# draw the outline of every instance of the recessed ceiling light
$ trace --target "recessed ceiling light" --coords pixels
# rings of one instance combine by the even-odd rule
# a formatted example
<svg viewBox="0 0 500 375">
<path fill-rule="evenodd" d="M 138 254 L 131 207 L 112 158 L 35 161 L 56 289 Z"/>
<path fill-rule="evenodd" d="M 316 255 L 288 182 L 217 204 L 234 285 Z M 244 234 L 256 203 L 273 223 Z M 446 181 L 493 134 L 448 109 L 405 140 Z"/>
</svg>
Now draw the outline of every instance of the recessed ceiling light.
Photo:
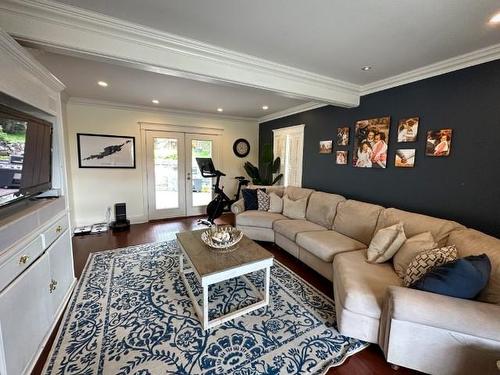
<svg viewBox="0 0 500 375">
<path fill-rule="evenodd" d="M 372 69 L 372 66 L 370 66 L 366 65 L 368 66 L 363 66 L 361 69 L 361 70 L 366 71 L 368 71 Z"/>
<path fill-rule="evenodd" d="M 159 104 L 159 100 L 155 99 L 154 100 L 153 98 L 152 103 L 157 104 Z"/>
<path fill-rule="evenodd" d="M 223 112 L 223 108 L 219 108 L 221 107 L 217 108 L 218 113 L 219 112 Z"/>
<path fill-rule="evenodd" d="M 267 110 L 270 108 L 266 105 L 265 105 L 263 106 L 262 107 L 263 110 Z"/>
<path fill-rule="evenodd" d="M 490 18 L 489 23 L 492 24 L 500 24 L 500 12 L 497 13 Z"/>
<path fill-rule="evenodd" d="M 108 87 L 108 83 L 104 81 L 99 81 L 97 82 L 99 86 L 104 87 Z"/>
</svg>

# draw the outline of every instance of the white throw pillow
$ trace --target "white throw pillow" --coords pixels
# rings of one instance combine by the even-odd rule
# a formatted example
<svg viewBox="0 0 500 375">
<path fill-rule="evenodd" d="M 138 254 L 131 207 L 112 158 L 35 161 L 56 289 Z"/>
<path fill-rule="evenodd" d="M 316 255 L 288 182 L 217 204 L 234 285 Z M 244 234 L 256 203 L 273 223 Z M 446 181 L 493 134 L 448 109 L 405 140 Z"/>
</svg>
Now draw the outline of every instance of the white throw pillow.
<svg viewBox="0 0 500 375">
<path fill-rule="evenodd" d="M 382 263 L 391 259 L 405 242 L 406 238 L 404 230 L 403 223 L 398 223 L 396 224 L 379 230 L 375 235 L 371 241 L 367 253 L 367 260 L 371 263 Z"/>
<path fill-rule="evenodd" d="M 410 263 L 415 257 L 417 255 L 425 251 L 436 248 L 438 245 L 435 241 L 431 232 L 425 232 L 416 235 L 406 240 L 399 250 L 397 252 L 393 258 L 393 263 L 394 269 L 400 278 L 404 278 L 406 273 L 407 268 Z"/>
<path fill-rule="evenodd" d="M 275 192 L 271 192 L 269 195 L 270 199 L 268 212 L 275 213 L 282 213 L 283 209 L 283 199 L 276 194 Z"/>
<path fill-rule="evenodd" d="M 291 219 L 305 219 L 306 209 L 308 196 L 294 201 L 290 199 L 286 194 L 283 198 L 283 215 L 284 215 Z"/>
</svg>

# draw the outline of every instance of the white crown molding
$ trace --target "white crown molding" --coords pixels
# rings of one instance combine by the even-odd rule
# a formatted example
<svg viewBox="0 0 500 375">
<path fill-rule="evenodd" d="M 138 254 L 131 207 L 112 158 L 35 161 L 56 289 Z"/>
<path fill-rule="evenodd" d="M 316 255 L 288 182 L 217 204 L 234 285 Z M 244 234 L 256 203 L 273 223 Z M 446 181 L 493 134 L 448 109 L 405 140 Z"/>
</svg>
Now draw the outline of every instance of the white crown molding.
<svg viewBox="0 0 500 375">
<path fill-rule="evenodd" d="M 36 60 L 22 47 L 7 33 L 4 30 L 0 29 L 0 48 L 2 53 L 6 53 L 14 59 L 19 64 L 36 77 L 44 84 L 55 91 L 59 92 L 65 89 L 65 85 L 61 82 Z"/>
<path fill-rule="evenodd" d="M 329 105 L 330 104 L 311 102 L 301 104 L 284 110 L 269 114 L 265 116 L 258 118 L 258 122 L 261 123 L 281 118 L 289 116 L 295 114 L 303 112 L 322 107 Z"/>
<path fill-rule="evenodd" d="M 325 102 L 344 107 L 351 107 L 359 105 L 359 86 L 329 77 L 273 62 L 153 29 L 68 5 L 47 0 L 1 0 L 0 5 L 0 26 L 18 39 L 63 50 L 67 53 L 92 55 L 93 57 L 131 64 L 140 69 L 212 82 L 216 81 L 247 86 L 274 91 L 289 96 Z"/>
<path fill-rule="evenodd" d="M 67 103 L 71 105 L 76 105 L 99 106 L 114 109 L 147 112 L 157 112 L 180 116 L 185 116 L 201 118 L 218 119 L 227 121 L 248 123 L 249 122 L 257 123 L 257 118 L 233 116 L 227 115 L 221 115 L 204 112 L 188 111 L 174 109 L 162 108 L 150 106 L 135 105 L 123 103 L 80 97 L 70 97 Z"/>
<path fill-rule="evenodd" d="M 367 84 L 361 87 L 361 96 L 365 95 L 421 80 L 484 63 L 500 59 L 500 44 L 491 46 L 435 63 L 394 76 Z"/>
</svg>

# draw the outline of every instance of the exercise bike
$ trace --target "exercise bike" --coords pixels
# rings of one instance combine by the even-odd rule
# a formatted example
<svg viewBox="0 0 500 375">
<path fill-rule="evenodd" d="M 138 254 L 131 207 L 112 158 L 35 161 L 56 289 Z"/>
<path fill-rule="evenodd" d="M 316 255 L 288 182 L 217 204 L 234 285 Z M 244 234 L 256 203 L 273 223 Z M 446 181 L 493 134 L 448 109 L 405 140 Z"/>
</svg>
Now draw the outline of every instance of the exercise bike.
<svg viewBox="0 0 500 375">
<path fill-rule="evenodd" d="M 198 222 L 205 225 L 212 226 L 217 218 L 221 216 L 223 212 L 229 212 L 232 204 L 238 200 L 239 200 L 242 187 L 247 185 L 250 181 L 241 175 L 234 178 L 238 181 L 238 187 L 234 199 L 231 199 L 223 192 L 224 186 L 220 187 L 220 178 L 227 175 L 216 169 L 211 158 L 196 158 L 197 163 L 203 178 L 216 178 L 215 184 L 213 185 L 215 198 L 207 205 L 206 213 L 207 211 L 207 219 L 200 219 Z"/>
</svg>

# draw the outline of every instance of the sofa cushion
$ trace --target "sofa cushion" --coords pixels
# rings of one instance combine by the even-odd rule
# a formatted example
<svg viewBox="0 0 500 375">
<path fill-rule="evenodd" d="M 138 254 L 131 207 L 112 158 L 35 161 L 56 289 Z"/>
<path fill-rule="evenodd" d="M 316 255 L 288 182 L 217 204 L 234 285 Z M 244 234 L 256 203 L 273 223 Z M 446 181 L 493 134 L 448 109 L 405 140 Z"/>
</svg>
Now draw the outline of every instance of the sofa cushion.
<svg viewBox="0 0 500 375">
<path fill-rule="evenodd" d="M 391 259 L 405 242 L 406 238 L 402 223 L 398 223 L 386 228 L 381 229 L 376 233 L 371 241 L 367 251 L 367 261 L 373 263 L 382 263 Z"/>
<path fill-rule="evenodd" d="M 287 195 L 289 199 L 293 200 L 297 200 L 303 198 L 309 198 L 309 197 L 314 191 L 314 190 L 306 188 L 297 187 L 291 186 L 287 186 L 289 187 L 286 187 L 284 192 L 283 195 Z"/>
<path fill-rule="evenodd" d="M 408 238 L 424 232 L 431 232 L 435 241 L 438 243 L 438 246 L 444 246 L 449 235 L 453 230 L 464 229 L 462 225 L 453 221 L 433 217 L 401 210 L 394 208 L 388 208 L 381 213 L 377 228 L 383 228 L 403 221 L 406 235 Z"/>
<path fill-rule="evenodd" d="M 306 232 L 298 233 L 296 239 L 297 244 L 302 248 L 308 251 L 324 261 L 331 262 L 336 254 L 349 251 L 360 250 L 366 248 L 366 245 L 340 233 L 331 230 L 329 231 L 324 231 Z"/>
<path fill-rule="evenodd" d="M 269 205 L 269 210 L 267 211 L 274 213 L 282 213 L 283 209 L 283 199 L 275 193 L 272 191 L 269 195 L 270 200 Z"/>
<path fill-rule="evenodd" d="M 265 192 L 260 189 L 257 189 L 257 196 L 258 210 L 261 211 L 268 211 L 270 207 L 270 196 Z"/>
<path fill-rule="evenodd" d="M 242 191 L 241 192 L 244 200 L 244 204 L 245 210 L 257 210 L 258 208 L 257 190 L 255 189 L 242 189 Z"/>
<path fill-rule="evenodd" d="M 479 295 L 477 299 L 484 302 L 494 303 L 500 306 L 500 240 L 473 229 L 465 229 L 451 232 L 447 244 L 456 246 L 460 258 L 469 255 L 477 255 L 485 253 L 491 261 L 491 272 L 489 281 L 487 286 Z"/>
<path fill-rule="evenodd" d="M 368 245 L 372 239 L 378 219 L 379 215 L 383 209 L 383 207 L 376 205 L 353 200 L 347 200 L 338 204 L 336 217 L 334 218 L 333 229 L 336 231 L 354 239 Z"/>
<path fill-rule="evenodd" d="M 424 232 L 407 239 L 396 253 L 393 258 L 393 265 L 396 272 L 400 278 L 404 278 L 408 266 L 415 256 L 424 251 L 436 248 L 438 246 L 430 232 Z"/>
<path fill-rule="evenodd" d="M 306 210 L 307 206 L 307 197 L 300 198 L 296 200 L 291 200 L 286 194 L 283 198 L 283 215 L 289 218 L 294 219 L 305 219 Z"/>
<path fill-rule="evenodd" d="M 366 256 L 366 251 L 354 251 L 340 254 L 335 257 L 334 262 L 334 285 L 336 290 L 336 294 L 340 299 L 340 303 L 349 311 L 378 319 L 380 318 L 385 295 L 386 291 L 389 286 L 401 286 L 402 281 L 395 273 L 390 263 L 373 264 L 365 262 Z"/>
<path fill-rule="evenodd" d="M 296 235 L 301 232 L 318 231 L 326 231 L 327 229 L 321 226 L 306 220 L 279 220 L 273 223 L 273 227 L 274 231 L 282 235 L 292 241 L 296 241 Z"/>
<path fill-rule="evenodd" d="M 282 215 L 277 213 L 273 213 L 262 211 L 253 210 L 251 211 L 245 211 L 241 213 L 236 216 L 236 225 L 251 226 L 255 227 L 268 228 L 272 229 L 273 223 L 277 220 L 288 219 Z"/>
<path fill-rule="evenodd" d="M 306 215 L 307 220 L 327 228 L 331 230 L 337 209 L 337 205 L 346 199 L 340 195 L 321 192 L 315 192 L 311 194 L 307 208 Z"/>
<path fill-rule="evenodd" d="M 417 255 L 410 263 L 407 268 L 403 282 L 404 286 L 409 286 L 419 280 L 430 270 L 435 267 L 438 267 L 446 263 L 453 261 L 457 259 L 457 251 L 455 245 L 428 250 Z"/>
<path fill-rule="evenodd" d="M 262 189 L 268 193 L 268 194 L 273 192 L 279 196 L 280 197 L 282 197 L 284 193 L 285 188 L 284 186 L 276 185 L 258 185 L 250 184 L 245 188 L 248 189 Z"/>
<path fill-rule="evenodd" d="M 429 271 L 419 280 L 410 286 L 412 288 L 458 298 L 471 299 L 475 298 L 487 284 L 491 270 L 491 264 L 486 254 L 480 255 L 471 255 L 442 265 L 434 268 Z"/>
</svg>

